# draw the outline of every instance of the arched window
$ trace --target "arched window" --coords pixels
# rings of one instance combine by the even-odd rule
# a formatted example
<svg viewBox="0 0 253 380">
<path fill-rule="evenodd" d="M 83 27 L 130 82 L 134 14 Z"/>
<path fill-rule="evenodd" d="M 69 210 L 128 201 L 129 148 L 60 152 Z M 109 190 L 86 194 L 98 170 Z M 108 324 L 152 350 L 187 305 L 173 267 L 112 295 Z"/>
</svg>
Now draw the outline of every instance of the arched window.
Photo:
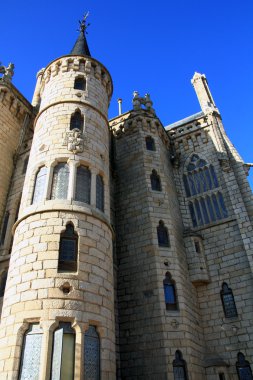
<svg viewBox="0 0 253 380">
<path fill-rule="evenodd" d="M 76 110 L 74 114 L 72 114 L 70 124 L 70 130 L 77 129 L 81 131 L 83 130 L 84 119 L 82 114 L 81 114 L 80 110 Z"/>
<path fill-rule="evenodd" d="M 145 139 L 146 143 L 146 149 L 151 151 L 155 151 L 156 150 L 155 148 L 155 144 L 154 140 L 151 136 L 147 136 Z"/>
<path fill-rule="evenodd" d="M 51 199 L 67 199 L 68 188 L 69 176 L 69 166 L 65 163 L 60 163 L 54 168 L 53 175 L 52 184 Z"/>
<path fill-rule="evenodd" d="M 152 174 L 150 175 L 151 185 L 152 190 L 158 191 L 162 191 L 160 178 L 156 171 L 157 170 L 152 170 Z"/>
<path fill-rule="evenodd" d="M 178 308 L 176 295 L 175 282 L 176 281 L 172 280 L 171 274 L 168 272 L 167 272 L 163 281 L 164 292 L 166 308 L 168 310 L 177 310 Z"/>
<path fill-rule="evenodd" d="M 170 245 L 168 231 L 167 227 L 165 227 L 164 223 L 161 219 L 159 222 L 159 225 L 157 227 L 157 231 L 158 245 L 164 247 L 169 247 Z"/>
<path fill-rule="evenodd" d="M 85 379 L 94 380 L 100 380 L 100 345 L 99 336 L 96 330 L 96 326 L 89 326 L 88 330 L 85 332 L 84 345 L 84 357 L 85 375 Z"/>
<path fill-rule="evenodd" d="M 74 229 L 73 225 L 70 223 L 68 223 L 65 231 L 61 233 L 60 240 L 59 255 L 58 266 L 58 270 L 60 271 L 69 272 L 76 271 L 77 269 L 77 264 L 78 242 L 78 236 Z"/>
<path fill-rule="evenodd" d="M 7 277 L 8 272 L 6 270 L 1 274 L 0 281 L 0 297 L 3 297 L 4 295 L 6 285 Z"/>
<path fill-rule="evenodd" d="M 1 234 L 1 241 L 0 243 L 3 244 L 4 244 L 6 234 L 9 220 L 9 216 L 10 214 L 8 210 L 5 214 L 4 218 L 3 223 Z"/>
<path fill-rule="evenodd" d="M 42 330 L 38 324 L 31 324 L 26 332 L 24 336 L 22 348 L 22 352 L 18 379 L 21 380 L 34 379 L 38 380 L 40 372 L 40 362 L 42 339 Z"/>
<path fill-rule="evenodd" d="M 90 200 L 91 180 L 91 176 L 90 172 L 88 168 L 83 166 L 79 166 L 77 169 L 76 181 L 75 200 L 86 203 L 90 204 Z"/>
<path fill-rule="evenodd" d="M 25 174 L 27 169 L 29 158 L 29 156 L 27 156 L 24 161 L 23 164 L 22 174 Z"/>
<path fill-rule="evenodd" d="M 38 170 L 38 171 L 36 175 L 34 189 L 33 195 L 32 204 L 36 204 L 42 201 L 44 197 L 45 191 L 46 180 L 47 172 L 47 168 L 44 166 Z"/>
<path fill-rule="evenodd" d="M 75 80 L 74 85 L 74 89 L 80 90 L 84 91 L 86 88 L 86 81 L 84 77 L 76 77 Z"/>
<path fill-rule="evenodd" d="M 173 368 L 174 380 L 188 380 L 188 378 L 186 362 L 183 358 L 183 356 L 180 350 L 177 350 L 175 353 L 175 358 L 173 361 Z"/>
<path fill-rule="evenodd" d="M 216 189 L 220 186 L 213 166 L 208 164 L 205 160 L 201 159 L 196 153 L 191 156 L 190 162 L 187 164 L 183 179 L 186 195 L 188 197 L 195 198 L 189 202 L 189 209 L 192 221 L 194 227 L 200 226 L 226 218 L 228 215 L 222 193 Z"/>
<path fill-rule="evenodd" d="M 246 359 L 245 361 L 245 357 L 243 353 L 239 352 L 237 356 L 237 358 L 236 367 L 239 379 L 240 380 L 253 380 L 253 376 L 251 368 L 249 363 Z"/>
<path fill-rule="evenodd" d="M 238 316 L 236 307 L 233 294 L 232 289 L 227 286 L 229 285 L 225 282 L 223 282 L 222 287 L 222 291 L 221 289 L 220 294 L 224 311 L 225 317 L 228 318 L 236 317 Z"/>
<path fill-rule="evenodd" d="M 96 178 L 96 207 L 102 211 L 104 211 L 104 184 L 103 179 L 101 175 L 97 175 Z"/>
<path fill-rule="evenodd" d="M 60 322 L 58 328 L 54 331 L 53 342 L 52 362 L 51 371 L 51 380 L 66 380 L 64 379 L 73 380 L 74 378 L 74 373 L 75 351 L 75 331 L 71 328 L 71 323 L 67 322 Z"/>
</svg>

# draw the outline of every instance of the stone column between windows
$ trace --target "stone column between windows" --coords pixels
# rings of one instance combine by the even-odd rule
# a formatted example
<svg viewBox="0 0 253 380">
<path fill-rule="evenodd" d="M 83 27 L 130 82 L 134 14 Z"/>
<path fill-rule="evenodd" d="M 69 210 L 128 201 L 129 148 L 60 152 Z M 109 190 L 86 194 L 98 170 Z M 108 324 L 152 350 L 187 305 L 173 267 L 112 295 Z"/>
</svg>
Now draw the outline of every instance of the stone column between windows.
<svg viewBox="0 0 253 380">
<path fill-rule="evenodd" d="M 72 159 L 69 159 L 68 161 L 69 169 L 70 167 L 69 182 L 67 198 L 68 200 L 72 201 L 74 197 L 75 192 L 76 174 L 76 170 L 77 162 Z"/>
<path fill-rule="evenodd" d="M 50 200 L 51 192 L 51 187 L 53 175 L 54 166 L 50 165 L 46 165 L 47 167 L 47 173 L 45 187 L 44 191 L 45 191 L 44 195 L 44 199 L 48 200 L 49 198 Z"/>
<path fill-rule="evenodd" d="M 40 324 L 43 330 L 42 343 L 41 347 L 40 368 L 40 373 L 39 380 L 45 380 L 49 379 L 50 375 L 51 367 L 52 343 L 52 321 L 44 321 Z M 55 322 L 53 322 L 54 326 Z"/>
<path fill-rule="evenodd" d="M 98 173 L 98 170 L 92 169 L 91 170 L 91 206 L 96 207 L 96 177 Z"/>
</svg>

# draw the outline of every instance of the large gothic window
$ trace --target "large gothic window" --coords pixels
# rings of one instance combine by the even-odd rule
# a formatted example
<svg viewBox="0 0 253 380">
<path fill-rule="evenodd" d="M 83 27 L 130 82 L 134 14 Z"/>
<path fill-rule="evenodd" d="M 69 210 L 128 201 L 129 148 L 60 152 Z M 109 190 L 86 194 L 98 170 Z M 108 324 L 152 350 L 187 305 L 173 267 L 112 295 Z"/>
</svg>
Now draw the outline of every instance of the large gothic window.
<svg viewBox="0 0 253 380">
<path fill-rule="evenodd" d="M 245 361 L 245 357 L 243 353 L 239 352 L 237 356 L 237 358 L 236 367 L 239 379 L 240 380 L 253 380 L 253 376 L 251 368 L 249 363 L 246 359 Z"/>
<path fill-rule="evenodd" d="M 24 336 L 22 348 L 22 352 L 19 373 L 19 380 L 39 380 L 40 370 L 40 358 L 41 354 L 42 334 L 42 330 L 38 324 L 31 324 L 26 332 Z"/>
<path fill-rule="evenodd" d="M 71 328 L 71 323 L 67 322 L 60 322 L 58 329 L 55 330 L 53 338 L 53 350 L 52 357 L 51 376 L 51 380 L 74 380 L 74 372 L 75 350 L 75 331 Z"/>
<path fill-rule="evenodd" d="M 34 188 L 32 204 L 34 204 L 38 203 L 42 201 L 44 197 L 46 181 L 47 172 L 47 168 L 44 166 L 37 171 Z"/>
<path fill-rule="evenodd" d="M 104 211 L 104 184 L 103 179 L 101 175 L 97 175 L 96 178 L 96 207 L 102 211 Z"/>
<path fill-rule="evenodd" d="M 225 316 L 227 318 L 237 317 L 238 316 L 236 306 L 234 299 L 233 293 L 231 288 L 229 288 L 227 283 L 225 281 L 222 285 L 222 289 L 220 293 L 223 307 Z"/>
<path fill-rule="evenodd" d="M 76 181 L 75 200 L 86 203 L 90 204 L 90 200 L 91 180 L 91 175 L 89 169 L 83 166 L 79 166 L 77 169 Z"/>
<path fill-rule="evenodd" d="M 81 131 L 83 130 L 84 119 L 82 114 L 81 114 L 80 110 L 76 110 L 74 114 L 72 114 L 70 124 L 70 130 L 77 129 Z"/>
<path fill-rule="evenodd" d="M 169 237 L 168 233 L 168 229 L 167 228 L 162 220 L 161 221 L 160 219 L 159 224 L 157 227 L 157 231 L 158 245 L 162 247 L 169 247 L 170 245 Z"/>
<path fill-rule="evenodd" d="M 77 269 L 77 264 L 78 242 L 78 236 L 74 229 L 73 225 L 70 223 L 68 223 L 65 231 L 61 233 L 60 242 L 59 252 L 58 269 L 60 271 L 69 272 L 76 271 Z"/>
<path fill-rule="evenodd" d="M 76 79 L 75 77 L 74 88 L 75 89 L 76 89 L 84 91 L 86 88 L 86 81 L 84 77 L 77 77 Z"/>
<path fill-rule="evenodd" d="M 173 280 L 172 279 L 171 274 L 168 272 L 167 272 L 163 281 L 164 293 L 166 308 L 168 310 L 176 310 L 178 309 L 177 302 L 175 285 L 175 281 Z"/>
<path fill-rule="evenodd" d="M 156 170 L 152 170 L 152 174 L 150 175 L 151 185 L 152 190 L 158 191 L 162 191 L 160 177 L 157 173 Z"/>
<path fill-rule="evenodd" d="M 0 280 L 0 297 L 3 297 L 4 295 L 7 279 L 7 275 L 8 273 L 6 269 L 1 275 Z"/>
<path fill-rule="evenodd" d="M 100 345 L 99 336 L 96 330 L 96 326 L 89 326 L 88 330 L 85 332 L 84 345 L 84 357 L 85 375 L 85 379 L 90 380 L 100 380 Z"/>
<path fill-rule="evenodd" d="M 67 199 L 68 188 L 69 180 L 69 166 L 65 163 L 60 163 L 54 168 L 52 184 L 51 199 Z"/>
<path fill-rule="evenodd" d="M 174 380 L 188 380 L 187 369 L 186 363 L 180 350 L 177 350 L 175 353 L 175 358 L 173 361 L 173 368 Z"/>
<path fill-rule="evenodd" d="M 189 209 L 192 221 L 194 227 L 200 226 L 226 218 L 228 215 L 223 196 L 219 188 L 218 180 L 213 166 L 208 164 L 205 160 L 201 159 L 197 154 L 193 154 L 186 168 L 183 179 L 186 195 L 189 199 Z"/>
</svg>

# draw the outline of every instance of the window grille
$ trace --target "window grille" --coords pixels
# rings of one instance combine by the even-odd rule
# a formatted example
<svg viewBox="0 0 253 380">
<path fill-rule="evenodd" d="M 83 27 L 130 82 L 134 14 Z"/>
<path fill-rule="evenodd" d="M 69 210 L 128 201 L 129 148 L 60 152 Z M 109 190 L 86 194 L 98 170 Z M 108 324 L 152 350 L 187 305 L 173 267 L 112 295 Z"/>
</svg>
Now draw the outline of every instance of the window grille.
<svg viewBox="0 0 253 380">
<path fill-rule="evenodd" d="M 76 184 L 75 196 L 75 200 L 86 203 L 90 204 L 90 200 L 91 180 L 91 175 L 89 169 L 83 166 L 79 166 L 77 169 Z"/>
<path fill-rule="evenodd" d="M 77 89 L 83 91 L 86 89 L 86 81 L 84 77 L 77 77 L 76 79 L 75 77 L 74 88 L 75 89 Z"/>
<path fill-rule="evenodd" d="M 155 148 L 155 144 L 154 140 L 151 136 L 147 136 L 145 140 L 146 142 L 146 149 L 151 151 L 155 151 L 156 150 Z"/>
<path fill-rule="evenodd" d="M 4 244 L 6 234 L 9 220 L 9 216 L 10 214 L 8 210 L 5 214 L 3 222 L 2 230 L 1 235 L 1 244 Z"/>
<path fill-rule="evenodd" d="M 0 297 L 3 297 L 4 295 L 7 280 L 7 276 L 8 272 L 6 271 L 5 271 L 1 274 L 0 285 Z"/>
<path fill-rule="evenodd" d="M 96 207 L 102 211 L 104 211 L 104 184 L 103 179 L 101 175 L 97 175 L 96 178 Z"/>
<path fill-rule="evenodd" d="M 66 225 L 66 230 L 61 234 L 60 241 L 59 253 L 58 268 L 59 271 L 69 272 L 78 270 L 77 269 L 77 262 L 78 240 L 78 236 L 74 230 L 74 226 L 70 223 Z"/>
<path fill-rule="evenodd" d="M 55 330 L 53 340 L 52 364 L 51 369 L 51 380 L 74 380 L 74 373 L 75 351 L 75 331 L 71 328 L 71 323 L 65 322 L 60 322 L 58 329 Z"/>
<path fill-rule="evenodd" d="M 152 190 L 158 191 L 162 191 L 160 178 L 156 171 L 157 170 L 152 170 L 152 174 L 150 175 L 151 185 Z"/>
<path fill-rule="evenodd" d="M 163 281 L 164 293 L 166 308 L 168 310 L 177 310 L 178 308 L 177 303 L 175 286 L 175 282 L 172 280 L 171 275 L 169 272 L 167 272 Z"/>
<path fill-rule="evenodd" d="M 186 168 L 186 172 L 183 176 L 184 185 L 187 198 L 193 197 L 195 198 L 190 200 L 188 205 L 193 225 L 193 227 L 202 226 L 228 217 L 228 214 L 222 194 L 219 190 L 219 183 L 213 166 L 208 164 L 205 160 L 201 159 L 197 154 L 193 154 Z"/>
<path fill-rule="evenodd" d="M 253 380 L 253 376 L 250 364 L 249 363 L 245 358 L 244 353 L 243 355 L 240 351 L 237 356 L 237 358 L 236 367 L 239 379 L 240 380 Z"/>
<path fill-rule="evenodd" d="M 184 359 L 180 350 L 177 350 L 175 354 L 175 358 L 173 361 L 173 368 L 174 380 L 188 380 L 187 369 L 186 363 Z"/>
<path fill-rule="evenodd" d="M 79 129 L 81 132 L 83 129 L 84 119 L 80 111 L 78 110 L 73 114 L 72 114 L 70 122 L 70 130 L 77 129 Z"/>
<path fill-rule="evenodd" d="M 44 166 L 40 168 L 36 175 L 35 183 L 34 188 L 32 204 L 36 204 L 40 202 L 44 199 L 45 187 L 46 184 L 47 168 Z"/>
<path fill-rule="evenodd" d="M 52 184 L 51 199 L 67 199 L 68 188 L 69 176 L 69 166 L 65 163 L 61 163 L 54 167 Z"/>
<path fill-rule="evenodd" d="M 42 334 L 42 330 L 38 324 L 31 324 L 25 334 L 23 340 L 21 360 L 19 374 L 19 380 L 39 380 L 40 370 L 40 358 L 41 354 Z"/>
<path fill-rule="evenodd" d="M 160 220 L 159 223 L 159 225 L 157 227 L 157 231 L 158 245 L 164 247 L 169 247 L 170 245 L 168 231 L 167 227 L 165 227 L 164 222 Z"/>
<path fill-rule="evenodd" d="M 84 355 L 85 375 L 85 379 L 92 380 L 100 380 L 100 345 L 99 336 L 96 330 L 95 326 L 89 326 L 88 330 L 85 332 L 84 345 Z"/>
<path fill-rule="evenodd" d="M 223 307 L 225 316 L 227 318 L 237 317 L 238 316 L 236 307 L 233 294 L 232 289 L 228 287 L 228 285 L 225 281 L 222 285 L 222 289 L 220 293 Z"/>
</svg>

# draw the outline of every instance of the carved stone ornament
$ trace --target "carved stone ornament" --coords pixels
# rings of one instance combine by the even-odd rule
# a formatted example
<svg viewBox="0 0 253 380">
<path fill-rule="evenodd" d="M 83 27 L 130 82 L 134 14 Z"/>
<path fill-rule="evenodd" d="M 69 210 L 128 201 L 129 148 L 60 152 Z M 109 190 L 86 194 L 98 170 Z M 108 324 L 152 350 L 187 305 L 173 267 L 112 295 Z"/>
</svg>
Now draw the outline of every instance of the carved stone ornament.
<svg viewBox="0 0 253 380">
<path fill-rule="evenodd" d="M 223 171 L 226 172 L 230 172 L 231 170 L 230 160 L 229 160 L 228 156 L 224 153 L 219 153 L 218 155 L 218 159 L 220 163 L 220 165 Z"/>
<path fill-rule="evenodd" d="M 133 107 L 135 111 L 140 110 L 142 105 L 145 106 L 147 111 L 154 113 L 154 109 L 152 107 L 153 103 L 150 98 L 150 94 L 146 93 L 144 97 L 140 97 L 138 92 L 136 91 L 134 91 L 133 96 Z"/>
<path fill-rule="evenodd" d="M 67 146 L 67 149 L 75 154 L 83 152 L 85 146 L 87 149 L 87 146 L 88 140 L 86 135 L 85 137 L 79 129 L 74 129 L 72 130 L 66 133 L 66 134 L 65 138 L 63 142 L 63 146 Z"/>
<path fill-rule="evenodd" d="M 3 74 L 2 80 L 6 81 L 7 82 L 11 82 L 12 78 L 14 74 L 14 65 L 15 64 L 11 63 L 6 67 L 2 65 L 1 66 L 1 61 L 0 63 L 0 74 Z"/>
</svg>

